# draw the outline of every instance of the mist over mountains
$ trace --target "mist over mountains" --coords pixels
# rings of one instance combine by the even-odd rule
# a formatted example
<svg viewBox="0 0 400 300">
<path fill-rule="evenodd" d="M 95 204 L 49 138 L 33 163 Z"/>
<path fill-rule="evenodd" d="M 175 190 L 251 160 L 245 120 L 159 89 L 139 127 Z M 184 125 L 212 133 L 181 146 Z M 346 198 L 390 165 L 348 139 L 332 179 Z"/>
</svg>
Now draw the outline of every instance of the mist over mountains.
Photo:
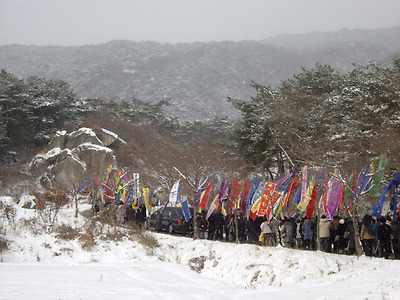
<svg viewBox="0 0 400 300">
<path fill-rule="evenodd" d="M 282 35 L 260 41 L 224 42 L 202 42 L 186 44 L 164 44 L 153 42 L 112 41 L 104 44 L 70 47 L 12 45 L 0 47 L 0 68 L 12 73 L 20 78 L 35 76 L 65 80 L 69 83 L 79 97 L 101 98 L 118 100 L 123 99 L 129 100 L 133 98 L 153 102 L 164 99 L 170 99 L 171 105 L 168 109 L 182 120 L 206 120 L 222 114 L 237 118 L 239 114 L 227 100 L 227 96 L 248 100 L 256 92 L 250 85 L 251 81 L 276 87 L 284 80 L 292 78 L 294 74 L 301 72 L 301 67 L 312 68 L 316 62 L 330 65 L 340 73 L 353 69 L 353 63 L 364 65 L 373 60 L 384 65 L 391 64 L 393 58 L 400 53 L 400 26 L 386 29 L 365 30 L 343 30 L 336 32 L 324 33 L 318 32 L 299 35 Z"/>
</svg>

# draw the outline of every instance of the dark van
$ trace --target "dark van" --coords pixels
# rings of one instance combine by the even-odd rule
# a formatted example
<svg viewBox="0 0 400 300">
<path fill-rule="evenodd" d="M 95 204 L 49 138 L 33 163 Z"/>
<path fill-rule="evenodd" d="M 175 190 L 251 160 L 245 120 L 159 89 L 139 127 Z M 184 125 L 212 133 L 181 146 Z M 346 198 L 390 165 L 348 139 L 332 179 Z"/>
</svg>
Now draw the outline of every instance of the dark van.
<svg viewBox="0 0 400 300">
<path fill-rule="evenodd" d="M 161 215 L 162 207 L 149 216 L 149 226 L 157 231 L 166 231 L 170 233 L 179 233 L 183 235 L 189 234 L 193 234 L 192 218 L 186 223 L 182 210 L 182 208 L 178 207 L 166 207 L 163 213 Z M 189 208 L 190 214 L 193 217 L 193 209 Z"/>
</svg>

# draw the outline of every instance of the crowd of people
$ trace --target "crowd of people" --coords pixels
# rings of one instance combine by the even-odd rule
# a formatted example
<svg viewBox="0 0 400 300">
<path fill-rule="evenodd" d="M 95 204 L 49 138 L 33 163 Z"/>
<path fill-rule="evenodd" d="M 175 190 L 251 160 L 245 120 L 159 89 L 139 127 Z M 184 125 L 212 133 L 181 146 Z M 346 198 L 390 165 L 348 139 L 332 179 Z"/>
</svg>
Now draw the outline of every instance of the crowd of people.
<svg viewBox="0 0 400 300">
<path fill-rule="evenodd" d="M 274 247 L 279 244 L 285 247 L 308 250 L 320 250 L 325 252 L 351 255 L 356 254 L 355 229 L 351 218 L 343 218 L 337 215 L 330 221 L 324 214 L 319 218 L 300 218 L 286 217 L 282 220 L 272 219 L 268 220 L 264 217 L 258 217 L 254 220 L 247 218 L 240 214 L 224 215 L 219 210 L 208 216 L 204 213 L 197 213 L 197 232 L 200 239 L 218 240 L 230 242 L 251 243 L 261 243 L 262 245 Z M 361 221 L 357 222 L 357 228 L 363 251 L 366 256 L 400 259 L 400 216 L 394 219 L 387 217 L 376 218 L 366 214 Z M 134 222 L 141 228 L 146 221 L 146 209 L 143 204 L 135 208 L 119 205 L 112 205 L 113 209 L 109 210 L 115 222 L 120 225 L 126 222 Z M 101 212 L 107 204 L 101 201 L 94 201 L 93 211 L 96 215 Z"/>
<path fill-rule="evenodd" d="M 92 204 L 92 209 L 93 215 L 98 215 L 107 208 L 108 215 L 116 224 L 121 225 L 125 223 L 134 223 L 140 228 L 145 225 L 146 219 L 146 208 L 144 204 L 139 205 L 138 207 L 126 206 L 122 203 L 120 205 L 110 204 L 109 202 L 105 202 L 99 199 L 95 199 Z"/>
<path fill-rule="evenodd" d="M 320 250 L 325 252 L 351 255 L 356 254 L 355 229 L 351 218 L 343 218 L 337 215 L 330 221 L 324 214 L 319 218 L 299 218 L 287 217 L 279 221 L 274 219 L 268 220 L 259 217 L 255 220 L 248 219 L 240 215 L 224 216 L 220 211 L 210 215 L 208 219 L 201 213 L 197 215 L 198 234 L 199 238 L 214 240 L 248 243 L 260 243 L 266 246 L 276 246 L 280 244 L 284 247 L 309 250 Z M 400 259 L 400 216 L 393 220 L 389 217 L 374 218 L 366 214 L 363 219 L 357 223 L 359 238 L 365 255 L 379 257 Z"/>
</svg>

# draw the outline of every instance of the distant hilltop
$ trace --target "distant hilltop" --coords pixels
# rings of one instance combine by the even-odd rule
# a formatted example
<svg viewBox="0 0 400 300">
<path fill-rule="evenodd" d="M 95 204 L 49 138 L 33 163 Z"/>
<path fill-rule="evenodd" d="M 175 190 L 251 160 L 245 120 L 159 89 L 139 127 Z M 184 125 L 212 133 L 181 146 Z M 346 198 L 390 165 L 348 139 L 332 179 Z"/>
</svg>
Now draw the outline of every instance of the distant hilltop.
<svg viewBox="0 0 400 300">
<path fill-rule="evenodd" d="M 70 47 L 10 45 L 0 47 L 0 69 L 4 69 L 20 78 L 24 78 L 35 75 L 41 77 L 62 79 L 69 83 L 79 97 L 101 98 L 119 100 L 136 98 L 144 101 L 155 102 L 162 99 L 170 99 L 170 109 L 180 120 L 203 120 L 210 119 L 217 115 L 238 116 L 238 112 L 226 101 L 227 96 L 243 99 L 248 99 L 256 93 L 250 85 L 252 81 L 265 85 L 278 86 L 281 81 L 292 78 L 293 74 L 301 72 L 301 67 L 310 68 L 317 62 L 331 65 L 337 72 L 343 72 L 353 69 L 353 63 L 364 65 L 371 61 L 387 65 L 391 64 L 393 57 L 400 54 L 400 25 L 387 29 L 365 30 L 343 30 L 335 32 L 319 32 L 295 35 L 282 35 L 259 41 L 225 42 L 202 42 L 182 44 L 163 44 L 155 42 L 112 41 L 104 44 Z"/>
</svg>

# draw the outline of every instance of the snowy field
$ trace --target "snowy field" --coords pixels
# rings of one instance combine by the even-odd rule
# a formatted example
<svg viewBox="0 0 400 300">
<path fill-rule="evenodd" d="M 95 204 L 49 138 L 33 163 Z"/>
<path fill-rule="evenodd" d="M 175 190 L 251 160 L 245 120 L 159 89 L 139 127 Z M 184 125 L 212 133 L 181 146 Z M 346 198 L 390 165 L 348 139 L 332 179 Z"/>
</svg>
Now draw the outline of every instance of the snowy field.
<svg viewBox="0 0 400 300">
<path fill-rule="evenodd" d="M 400 261 L 330 254 L 289 249 L 263 247 L 256 245 L 225 243 L 216 241 L 198 240 L 159 233 L 149 233 L 158 240 L 159 246 L 149 247 L 139 242 L 134 236 L 115 241 L 96 238 L 96 246 L 86 251 L 78 239 L 67 240 L 59 239 L 54 233 L 36 232 L 32 226 L 21 227 L 37 216 L 34 210 L 23 208 L 23 199 L 17 206 L 10 197 L 0 197 L 3 209 L 6 205 L 14 207 L 15 213 L 10 217 L 1 216 L 1 237 L 9 242 L 8 250 L 1 252 L 0 277 L 0 299 L 201 299 L 400 299 Z M 90 223 L 81 215 L 75 220 L 72 206 L 61 211 L 56 221 L 84 230 Z M 80 204 L 80 210 L 87 209 L 84 204 Z"/>
</svg>

